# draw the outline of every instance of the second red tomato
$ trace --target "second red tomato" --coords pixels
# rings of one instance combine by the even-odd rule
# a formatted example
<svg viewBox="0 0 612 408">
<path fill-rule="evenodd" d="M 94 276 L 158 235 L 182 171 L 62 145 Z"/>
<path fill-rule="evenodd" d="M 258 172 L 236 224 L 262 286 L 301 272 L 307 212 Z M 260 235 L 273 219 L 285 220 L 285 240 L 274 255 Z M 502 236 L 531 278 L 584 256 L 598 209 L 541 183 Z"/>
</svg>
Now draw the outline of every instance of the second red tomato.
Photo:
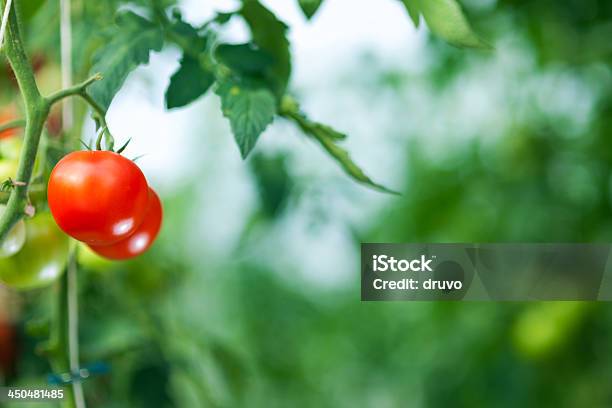
<svg viewBox="0 0 612 408">
<path fill-rule="evenodd" d="M 154 242 L 161 228 L 163 213 L 161 202 L 157 194 L 149 187 L 149 204 L 143 222 L 130 237 L 112 245 L 104 246 L 98 246 L 90 245 L 90 248 L 99 255 L 108 259 L 115 260 L 123 260 L 135 257 L 147 251 Z"/>
</svg>

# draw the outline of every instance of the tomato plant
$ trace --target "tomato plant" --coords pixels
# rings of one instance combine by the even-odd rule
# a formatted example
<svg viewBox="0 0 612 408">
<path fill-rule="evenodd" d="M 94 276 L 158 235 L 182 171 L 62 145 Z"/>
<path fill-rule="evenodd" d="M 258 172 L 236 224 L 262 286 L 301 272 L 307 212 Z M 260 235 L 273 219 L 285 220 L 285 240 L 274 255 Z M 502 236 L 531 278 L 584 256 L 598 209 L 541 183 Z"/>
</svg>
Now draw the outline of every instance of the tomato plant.
<svg viewBox="0 0 612 408">
<path fill-rule="evenodd" d="M 69 154 L 58 163 L 51 174 L 48 186 L 48 203 L 54 218 L 62 230 L 79 241 L 94 245 L 109 245 L 131 236 L 144 219 L 149 195 L 147 182 L 143 173 L 133 162 L 116 153 L 107 151 L 82 151 Z"/>
<path fill-rule="evenodd" d="M 161 228 L 163 213 L 161 201 L 153 189 L 149 188 L 149 196 L 147 208 L 144 214 L 144 219 L 134 233 L 127 238 L 111 245 L 101 246 L 90 245 L 90 248 L 99 255 L 108 259 L 117 260 L 123 260 L 133 258 L 147 251 L 154 242 Z"/>
<path fill-rule="evenodd" d="M 47 286 L 55 281 L 64 272 L 68 259 L 68 239 L 59 229 L 49 213 L 41 213 L 26 222 L 26 229 L 27 239 L 22 249 L 13 256 L 6 258 L 0 258 L 0 281 L 14 289 L 22 290 L 39 288 Z"/>
<path fill-rule="evenodd" d="M 179 50 L 178 69 L 170 76 L 164 98 L 167 109 L 183 108 L 208 93 L 214 93 L 220 99 L 221 113 L 227 118 L 240 155 L 244 158 L 250 155 L 264 130 L 277 119 L 288 121 L 317 144 L 354 180 L 376 190 L 394 192 L 371 179 L 352 159 L 341 143 L 347 136 L 331 127 L 312 120 L 303 110 L 290 89 L 292 62 L 287 25 L 259 0 L 243 0 L 230 12 L 218 13 L 199 25 L 189 24 L 181 15 L 179 2 L 173 0 L 82 2 L 72 8 L 69 0 L 54 2 L 15 0 L 11 2 L 0 0 L 2 24 L 6 29 L 0 42 L 21 97 L 22 120 L 11 113 L 0 113 L 0 138 L 9 140 L 23 127 L 23 141 L 15 142 L 17 153 L 3 146 L 0 152 L 0 178 L 9 179 L 1 185 L 0 202 L 7 206 L 0 218 L 0 244 L 10 243 L 11 253 L 16 250 L 14 230 L 26 215 L 32 218 L 26 222 L 26 240 L 22 249 L 0 261 L 0 280 L 17 289 L 31 289 L 45 286 L 62 276 L 55 295 L 60 299 L 49 360 L 57 370 L 79 372 L 78 355 L 68 358 L 68 339 L 63 330 L 75 321 L 77 261 L 66 234 L 91 246 L 95 252 L 111 259 L 126 259 L 139 255 L 151 246 L 160 230 L 163 215 L 160 199 L 148 186 L 145 176 L 134 162 L 114 152 L 114 139 L 106 119 L 107 112 L 131 72 L 168 46 Z M 432 31 L 452 44 L 465 47 L 487 47 L 474 33 L 456 0 L 434 1 L 400 0 L 416 26 L 422 18 Z M 80 151 L 81 133 L 87 112 L 91 114 L 98 133 L 95 151 Z M 32 43 L 23 37 L 42 24 L 46 27 L 37 44 L 42 48 L 49 46 L 53 51 L 30 60 L 24 46 Z M 249 32 L 242 43 L 223 41 L 225 27 L 232 19 L 247 28 Z M 323 2 L 299 0 L 299 4 L 308 20 L 315 15 Z M 46 23 L 60 17 L 60 51 L 56 45 L 55 25 Z M 41 203 L 31 199 L 33 194 L 47 186 L 47 194 Z M 74 110 L 71 103 L 75 98 L 85 104 Z M 76 395 L 68 397 L 67 406 L 76 406 Z M 61 65 L 52 62 L 56 55 L 61 55 Z M 74 391 L 81 387 L 78 381 L 73 384 Z M 43 212 L 47 204 L 52 214 Z M 61 102 L 62 121 L 58 110 Z M 32 23 L 38 13 L 40 20 Z"/>
</svg>

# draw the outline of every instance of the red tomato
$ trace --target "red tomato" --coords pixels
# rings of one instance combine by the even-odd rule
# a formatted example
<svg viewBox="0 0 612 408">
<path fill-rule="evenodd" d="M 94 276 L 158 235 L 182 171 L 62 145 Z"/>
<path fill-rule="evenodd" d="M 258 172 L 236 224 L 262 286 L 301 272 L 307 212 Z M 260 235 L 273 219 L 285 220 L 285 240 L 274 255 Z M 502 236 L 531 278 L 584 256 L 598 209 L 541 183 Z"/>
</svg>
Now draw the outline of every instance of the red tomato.
<svg viewBox="0 0 612 408">
<path fill-rule="evenodd" d="M 153 189 L 149 188 L 149 203 L 144 220 L 134 233 L 130 237 L 112 245 L 106 246 L 98 246 L 90 245 L 90 248 L 99 255 L 108 259 L 115 260 L 123 260 L 136 257 L 147 251 L 154 242 L 160 230 L 163 217 L 163 211 L 161 202 L 158 196 Z"/>
<path fill-rule="evenodd" d="M 51 173 L 48 186 L 48 204 L 56 222 L 65 233 L 78 240 L 92 245 L 111 245 L 132 235 L 143 221 L 148 203 L 148 184 L 142 171 L 131 161 L 118 154 L 108 151 L 78 151 L 69 154 L 59 161 Z"/>
</svg>

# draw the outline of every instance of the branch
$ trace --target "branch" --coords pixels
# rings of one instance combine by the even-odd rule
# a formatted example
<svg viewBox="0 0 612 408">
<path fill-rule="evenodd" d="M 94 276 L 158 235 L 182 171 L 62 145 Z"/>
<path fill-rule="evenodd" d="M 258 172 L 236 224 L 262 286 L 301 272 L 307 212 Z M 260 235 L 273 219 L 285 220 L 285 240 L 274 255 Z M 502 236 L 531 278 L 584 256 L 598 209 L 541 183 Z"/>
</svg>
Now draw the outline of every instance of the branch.
<svg viewBox="0 0 612 408">
<path fill-rule="evenodd" d="M 86 91 L 90 85 L 99 80 L 103 79 L 102 74 L 98 73 L 96 74 L 80 84 L 59 91 L 46 98 L 47 102 L 52 105 L 68 97 L 77 96 L 84 100 L 92 109 L 98 125 L 103 129 L 103 133 L 110 137 L 110 140 L 114 140 L 109 130 L 105 117 L 105 111 Z"/>
<path fill-rule="evenodd" d="M 87 87 L 97 81 L 102 79 L 102 75 L 98 73 L 85 81 L 72 87 L 67 88 L 59 91 L 47 97 L 46 99 L 49 104 L 52 105 L 56 103 L 65 98 L 73 96 L 79 96 L 83 97 L 86 91 Z"/>
</svg>

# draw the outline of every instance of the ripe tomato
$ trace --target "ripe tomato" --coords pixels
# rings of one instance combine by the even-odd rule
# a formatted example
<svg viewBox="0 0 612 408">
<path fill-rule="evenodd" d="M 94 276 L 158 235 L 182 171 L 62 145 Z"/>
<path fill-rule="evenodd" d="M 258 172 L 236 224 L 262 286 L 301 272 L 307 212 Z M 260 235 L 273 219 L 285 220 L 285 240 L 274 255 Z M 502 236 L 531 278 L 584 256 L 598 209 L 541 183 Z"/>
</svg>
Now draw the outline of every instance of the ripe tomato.
<svg viewBox="0 0 612 408">
<path fill-rule="evenodd" d="M 68 261 L 69 239 L 57 226 L 50 213 L 40 213 L 30 220 L 26 221 L 26 231 L 27 237 L 25 245 L 17 254 L 7 258 L 0 258 L 0 281 L 12 288 L 22 290 L 44 287 L 52 283 L 63 273 Z"/>
<path fill-rule="evenodd" d="M 148 200 L 148 184 L 142 171 L 131 161 L 118 154 L 108 151 L 79 151 L 71 153 L 60 160 L 51 173 L 48 185 L 48 203 L 54 218 L 62 230 L 79 241 L 94 245 L 110 245 L 128 237 L 136 230 L 144 218 Z"/>
<path fill-rule="evenodd" d="M 21 250 L 26 240 L 26 229 L 24 221 L 20 220 L 11 230 L 5 240 L 0 245 L 0 259 L 9 257 L 15 254 Z M 6 208 L 6 205 L 0 205 L 0 215 L 2 215 Z"/>
<path fill-rule="evenodd" d="M 163 211 L 161 202 L 158 196 L 153 189 L 149 188 L 149 200 L 144 220 L 136 230 L 130 237 L 112 245 L 106 246 L 98 246 L 90 245 L 90 248 L 96 253 L 105 258 L 115 260 L 123 260 L 133 258 L 147 251 L 154 242 L 160 230 L 163 216 Z"/>
</svg>

